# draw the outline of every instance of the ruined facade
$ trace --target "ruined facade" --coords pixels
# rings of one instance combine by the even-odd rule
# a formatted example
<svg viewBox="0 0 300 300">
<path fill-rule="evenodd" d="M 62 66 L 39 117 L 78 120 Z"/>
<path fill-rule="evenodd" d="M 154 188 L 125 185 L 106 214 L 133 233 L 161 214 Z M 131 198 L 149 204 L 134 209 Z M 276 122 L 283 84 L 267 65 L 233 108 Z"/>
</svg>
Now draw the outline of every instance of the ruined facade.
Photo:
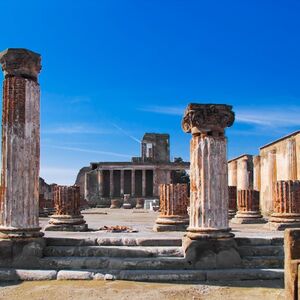
<svg viewBox="0 0 300 300">
<path fill-rule="evenodd" d="M 189 169 L 189 163 L 185 162 L 180 162 L 176 163 L 170 161 L 170 157 L 169 134 L 146 133 L 141 143 L 141 157 L 132 157 L 132 162 L 107 162 L 91 163 L 90 170 L 86 172 L 79 177 L 76 182 L 79 186 L 82 181 L 82 176 L 84 176 L 84 196 L 90 205 L 109 206 L 111 199 L 123 199 L 124 194 L 129 194 L 132 199 L 143 198 L 159 197 L 159 184 L 168 184 L 172 182 L 172 172 L 175 171 Z"/>
<path fill-rule="evenodd" d="M 228 186 L 237 186 L 237 190 L 248 189 L 259 192 L 259 207 L 264 217 L 270 218 L 271 223 L 275 224 L 276 229 L 280 229 L 284 224 L 280 225 L 281 222 L 286 223 L 290 223 L 286 219 L 282 214 L 296 214 L 298 213 L 295 207 L 290 205 L 291 201 L 294 201 L 295 197 L 279 191 L 285 191 L 289 189 L 289 186 L 297 186 L 297 181 L 300 177 L 300 131 L 297 131 L 264 146 L 260 148 L 259 155 L 255 156 L 245 154 L 228 161 Z M 295 223 L 299 222 L 298 216 L 293 215 Z M 256 201 L 252 204 L 257 206 Z"/>
</svg>

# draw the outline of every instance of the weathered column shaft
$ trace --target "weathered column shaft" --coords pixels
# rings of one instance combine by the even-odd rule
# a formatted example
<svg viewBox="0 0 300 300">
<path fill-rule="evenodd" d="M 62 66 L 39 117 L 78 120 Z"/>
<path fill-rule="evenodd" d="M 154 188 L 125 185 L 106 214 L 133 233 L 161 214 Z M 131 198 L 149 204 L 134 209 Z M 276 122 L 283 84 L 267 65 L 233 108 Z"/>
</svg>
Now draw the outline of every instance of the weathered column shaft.
<svg viewBox="0 0 300 300">
<path fill-rule="evenodd" d="M 103 197 L 104 189 L 104 178 L 103 171 L 104 170 L 100 169 L 98 171 L 98 185 L 99 193 L 99 197 Z"/>
<path fill-rule="evenodd" d="M 187 189 L 187 184 L 162 184 L 159 186 L 160 192 L 160 217 L 165 216 L 187 216 L 187 209 L 189 202 L 188 194 Z"/>
<path fill-rule="evenodd" d="M 237 163 L 237 189 L 240 190 L 245 190 L 250 188 L 249 176 L 248 171 L 248 158 L 246 157 L 242 157 L 244 158 L 239 159 Z"/>
<path fill-rule="evenodd" d="M 136 170 L 132 169 L 131 174 L 131 196 L 134 197 L 135 197 L 135 171 Z"/>
<path fill-rule="evenodd" d="M 261 181 L 261 169 L 260 156 L 254 156 L 253 159 L 253 189 L 257 191 L 260 191 Z"/>
<path fill-rule="evenodd" d="M 113 171 L 111 168 L 109 171 L 110 178 L 110 182 L 109 180 L 110 184 L 110 197 L 111 199 L 114 195 L 114 180 Z"/>
<path fill-rule="evenodd" d="M 277 175 L 276 156 L 276 152 L 277 151 L 273 150 L 268 153 L 268 177 L 269 185 L 268 183 L 269 189 L 269 200 L 267 206 L 267 211 L 273 211 L 273 205 L 275 197 L 275 187 L 277 180 Z"/>
<path fill-rule="evenodd" d="M 228 186 L 228 198 L 229 196 L 228 205 L 228 214 L 229 218 L 235 217 L 234 216 L 237 210 L 237 187 L 235 186 Z"/>
<path fill-rule="evenodd" d="M 237 161 L 235 160 L 228 163 L 228 186 L 237 186 Z"/>
<path fill-rule="evenodd" d="M 273 206 L 273 212 L 269 220 L 268 226 L 272 229 L 279 230 L 283 230 L 290 227 L 300 227 L 300 181 L 294 181 L 290 180 L 288 181 L 277 181 L 275 188 L 275 194 Z"/>
<path fill-rule="evenodd" d="M 145 197 L 146 197 L 146 171 L 144 168 L 142 171 L 142 196 Z"/>
<path fill-rule="evenodd" d="M 120 196 L 123 197 L 124 193 L 124 171 L 122 168 L 120 171 Z"/>
<path fill-rule="evenodd" d="M 296 148 L 296 144 L 295 139 L 289 139 L 287 145 L 287 151 L 288 159 L 287 168 L 288 180 L 297 180 L 297 165 Z"/>
<path fill-rule="evenodd" d="M 159 188 L 160 190 L 160 214 L 156 221 L 153 230 L 156 231 L 170 231 L 185 230 L 188 224 L 188 218 L 187 209 L 189 202 L 187 184 L 160 184 Z"/>
<path fill-rule="evenodd" d="M 255 211 L 255 212 L 259 211 L 259 192 L 254 190 L 239 190 L 237 195 L 238 207 L 239 212 L 248 212 Z"/>
<path fill-rule="evenodd" d="M 40 235 L 39 230 L 39 174 L 40 152 L 40 89 L 36 79 L 41 68 L 40 63 L 40 55 L 24 49 L 8 49 L 0 54 L 0 61 L 5 77 L 3 89 L 2 132 L 2 168 L 1 185 L 3 189 L 1 204 L 1 213 L 0 220 L 1 226 L 0 231 L 32 231 L 27 235 Z"/>
<path fill-rule="evenodd" d="M 191 159 L 190 184 L 191 188 L 190 199 L 190 222 L 189 229 L 197 228 L 226 229 L 228 228 L 228 219 L 227 214 L 228 207 L 227 168 L 226 141 L 224 137 L 214 137 L 208 136 L 204 137 L 193 135 L 191 142 Z"/>
</svg>

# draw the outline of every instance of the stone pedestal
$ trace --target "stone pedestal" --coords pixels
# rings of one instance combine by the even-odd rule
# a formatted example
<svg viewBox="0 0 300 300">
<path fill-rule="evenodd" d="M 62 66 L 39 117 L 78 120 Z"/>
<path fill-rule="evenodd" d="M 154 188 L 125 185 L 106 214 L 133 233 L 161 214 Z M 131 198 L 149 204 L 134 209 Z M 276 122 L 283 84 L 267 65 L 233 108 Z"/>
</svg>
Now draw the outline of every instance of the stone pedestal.
<svg viewBox="0 0 300 300">
<path fill-rule="evenodd" d="M 39 222 L 39 174 L 40 152 L 40 87 L 38 83 L 38 75 L 41 69 L 41 55 L 25 49 L 8 49 L 0 53 L 0 61 L 5 78 L 3 88 L 2 133 L 2 165 L 1 184 L 2 188 L 0 203 L 1 203 L 0 224 L 0 238 L 24 238 L 39 237 L 43 235 L 40 231 Z"/>
<path fill-rule="evenodd" d="M 55 215 L 52 215 L 48 226 L 46 226 L 45 231 L 88 231 L 87 225 L 80 211 L 80 188 L 77 186 L 58 186 L 58 185 L 54 187 L 54 192 L 53 192 L 55 208 L 56 210 Z"/>
<path fill-rule="evenodd" d="M 277 181 L 275 189 L 275 198 L 273 204 L 273 209 L 274 211 L 271 216 L 268 223 L 269 228 L 275 230 L 283 230 L 287 228 L 295 228 L 300 227 L 300 181 L 293 181 Z"/>
<path fill-rule="evenodd" d="M 234 121 L 234 114 L 231 106 L 216 104 L 190 104 L 187 108 L 182 122 L 182 126 L 184 131 L 192 134 L 190 151 L 190 222 L 186 234 L 183 239 L 183 246 L 186 258 L 190 263 L 202 268 L 208 268 L 229 267 L 239 265 L 241 260 L 234 241 L 228 222 L 228 179 L 227 156 L 227 142 L 225 136 L 224 129 L 232 125 Z"/>
<path fill-rule="evenodd" d="M 187 207 L 189 203 L 187 184 L 162 184 L 159 186 L 160 194 L 160 214 L 156 221 L 153 230 L 156 231 L 179 231 L 186 230 L 189 220 L 187 213 Z"/>
<path fill-rule="evenodd" d="M 130 194 L 124 194 L 124 199 L 123 206 L 121 206 L 125 209 L 131 209 L 132 207 L 131 203 L 129 202 L 130 196 Z"/>
<path fill-rule="evenodd" d="M 144 207 L 144 201 L 146 201 L 142 198 L 137 198 L 136 200 L 136 204 L 135 208 L 138 209 L 143 209 Z"/>
<path fill-rule="evenodd" d="M 115 209 L 120 208 L 120 201 L 117 199 L 113 199 L 112 198 L 111 203 L 110 209 Z"/>
<path fill-rule="evenodd" d="M 247 189 L 249 190 L 239 190 L 237 194 L 237 201 L 238 211 L 235 216 L 231 221 L 232 223 L 239 224 L 265 223 L 266 221 L 263 219 L 259 209 L 259 192 L 251 189 Z"/>
<path fill-rule="evenodd" d="M 235 186 L 229 186 L 228 189 L 228 195 L 229 199 L 228 206 L 228 218 L 231 219 L 234 217 L 237 211 L 237 187 Z"/>
</svg>

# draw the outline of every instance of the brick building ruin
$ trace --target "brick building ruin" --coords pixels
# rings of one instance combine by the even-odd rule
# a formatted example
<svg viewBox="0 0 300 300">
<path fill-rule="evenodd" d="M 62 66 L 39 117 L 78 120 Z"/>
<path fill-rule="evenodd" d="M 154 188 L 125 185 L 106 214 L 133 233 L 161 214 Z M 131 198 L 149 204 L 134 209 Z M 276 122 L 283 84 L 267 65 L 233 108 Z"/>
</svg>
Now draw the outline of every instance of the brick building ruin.
<svg viewBox="0 0 300 300">
<path fill-rule="evenodd" d="M 175 172 L 189 169 L 189 163 L 180 161 L 178 162 L 170 162 L 170 138 L 168 134 L 146 133 L 141 142 L 141 157 L 132 157 L 131 162 L 92 162 L 89 169 L 85 169 L 79 173 L 76 182 L 81 188 L 85 199 L 93 206 L 109 206 L 111 199 L 118 198 L 123 199 L 124 195 L 130 195 L 130 199 L 143 198 L 159 198 L 159 184 L 169 184 L 175 181 Z"/>
</svg>

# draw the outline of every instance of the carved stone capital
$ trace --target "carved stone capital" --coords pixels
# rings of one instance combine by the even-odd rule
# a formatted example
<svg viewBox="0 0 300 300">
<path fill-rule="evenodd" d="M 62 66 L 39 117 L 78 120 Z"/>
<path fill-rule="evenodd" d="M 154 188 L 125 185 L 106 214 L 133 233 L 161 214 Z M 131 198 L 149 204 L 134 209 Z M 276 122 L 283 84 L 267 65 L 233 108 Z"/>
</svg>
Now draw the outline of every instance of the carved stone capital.
<svg viewBox="0 0 300 300">
<path fill-rule="evenodd" d="M 228 105 L 218 104 L 198 104 L 190 103 L 186 109 L 182 122 L 182 128 L 185 132 L 194 134 L 201 133 L 207 134 L 208 132 L 223 133 L 225 128 L 232 126 L 235 118 L 234 112 L 232 110 L 232 106 Z"/>
<path fill-rule="evenodd" d="M 5 50 L 0 53 L 0 63 L 2 64 L 2 68 L 5 77 L 12 77 L 14 76 L 28 78 L 36 81 L 39 73 L 41 69 L 41 55 L 26 49 L 16 48 L 10 48 Z"/>
</svg>

